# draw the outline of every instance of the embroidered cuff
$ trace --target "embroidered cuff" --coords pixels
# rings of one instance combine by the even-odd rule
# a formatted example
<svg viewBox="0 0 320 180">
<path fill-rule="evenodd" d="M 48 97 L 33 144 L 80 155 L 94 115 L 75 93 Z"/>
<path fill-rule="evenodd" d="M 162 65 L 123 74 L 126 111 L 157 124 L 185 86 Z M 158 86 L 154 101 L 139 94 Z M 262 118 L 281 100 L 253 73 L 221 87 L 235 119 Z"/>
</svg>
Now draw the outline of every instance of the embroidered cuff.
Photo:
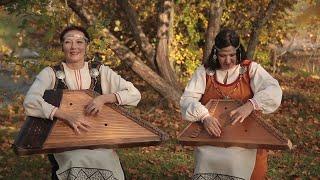
<svg viewBox="0 0 320 180">
<path fill-rule="evenodd" d="M 51 112 L 49 116 L 49 119 L 52 120 L 53 120 L 54 115 L 58 108 L 56 107 L 54 107 Z"/>
<path fill-rule="evenodd" d="M 123 103 L 119 94 L 117 92 L 113 94 L 117 95 L 116 96 L 117 102 L 118 100 L 117 104 L 122 105 Z"/>
<path fill-rule="evenodd" d="M 211 115 L 208 113 L 207 113 L 202 116 L 200 118 L 201 123 L 203 123 L 204 119 L 208 117 L 209 116 Z"/>
<path fill-rule="evenodd" d="M 253 106 L 254 110 L 261 110 L 257 103 L 254 99 L 248 99 L 251 103 Z"/>
</svg>

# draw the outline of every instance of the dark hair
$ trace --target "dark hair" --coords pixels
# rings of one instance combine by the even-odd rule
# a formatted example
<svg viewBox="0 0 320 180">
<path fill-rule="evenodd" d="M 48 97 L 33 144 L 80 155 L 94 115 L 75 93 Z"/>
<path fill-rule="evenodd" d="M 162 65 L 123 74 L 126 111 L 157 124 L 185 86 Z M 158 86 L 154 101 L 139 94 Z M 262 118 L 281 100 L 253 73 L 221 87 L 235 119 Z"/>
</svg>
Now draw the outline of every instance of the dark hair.
<svg viewBox="0 0 320 180">
<path fill-rule="evenodd" d="M 221 66 L 218 60 L 219 59 L 214 60 L 213 57 L 215 53 L 216 52 L 220 49 L 230 46 L 232 46 L 235 48 L 237 48 L 236 53 L 237 60 L 236 64 L 239 64 L 248 57 L 246 57 L 246 52 L 243 46 L 240 42 L 240 38 L 238 34 L 233 30 L 229 29 L 224 29 L 220 31 L 215 38 L 215 45 L 212 47 L 210 55 L 207 61 L 204 66 L 207 68 L 209 68 L 211 70 L 219 69 Z M 239 47 L 239 48 L 236 47 L 240 46 Z"/>
<path fill-rule="evenodd" d="M 60 36 L 60 42 L 62 43 L 64 39 L 64 35 L 68 32 L 74 30 L 76 30 L 82 32 L 84 35 L 88 40 L 89 43 L 90 41 L 90 37 L 88 33 L 85 28 L 79 26 L 75 26 L 74 25 L 66 27 L 61 33 Z"/>
</svg>

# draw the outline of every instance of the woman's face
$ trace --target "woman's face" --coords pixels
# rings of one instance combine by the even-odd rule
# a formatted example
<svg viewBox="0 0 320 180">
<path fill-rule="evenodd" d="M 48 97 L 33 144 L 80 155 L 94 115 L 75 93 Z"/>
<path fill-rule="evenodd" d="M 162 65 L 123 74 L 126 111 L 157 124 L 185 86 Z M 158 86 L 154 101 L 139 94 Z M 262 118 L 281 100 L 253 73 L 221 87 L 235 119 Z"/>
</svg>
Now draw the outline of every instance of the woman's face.
<svg viewBox="0 0 320 180">
<path fill-rule="evenodd" d="M 67 63 L 71 63 L 84 62 L 85 53 L 87 45 L 87 41 L 85 36 L 81 31 L 75 30 L 70 30 L 72 31 L 68 31 L 64 36 L 63 47 L 63 51 L 65 55 L 66 61 Z"/>
<path fill-rule="evenodd" d="M 218 51 L 217 52 L 217 57 L 220 64 L 222 70 L 227 70 L 232 68 L 236 66 L 237 64 L 236 65 L 237 60 L 236 55 L 236 50 L 233 46 L 230 46 L 223 48 Z"/>
</svg>

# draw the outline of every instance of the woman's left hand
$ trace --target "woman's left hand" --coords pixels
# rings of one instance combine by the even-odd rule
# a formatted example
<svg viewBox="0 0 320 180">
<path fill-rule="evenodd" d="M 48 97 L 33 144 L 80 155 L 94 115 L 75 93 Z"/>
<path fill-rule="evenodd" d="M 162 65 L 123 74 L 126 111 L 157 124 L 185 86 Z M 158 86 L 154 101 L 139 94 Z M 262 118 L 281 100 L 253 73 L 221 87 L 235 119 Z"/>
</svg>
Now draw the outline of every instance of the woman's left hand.
<svg viewBox="0 0 320 180">
<path fill-rule="evenodd" d="M 88 115 L 94 115 L 98 114 L 102 107 L 105 103 L 112 103 L 117 102 L 116 96 L 113 94 L 107 94 L 105 95 L 101 95 L 95 98 L 88 103 L 85 108 L 85 114 Z"/>
<path fill-rule="evenodd" d="M 241 124 L 244 120 L 244 119 L 248 117 L 254 109 L 252 104 L 249 100 L 248 102 L 241 106 L 230 112 L 230 116 L 232 120 L 232 125 L 233 125 L 240 121 Z"/>
</svg>

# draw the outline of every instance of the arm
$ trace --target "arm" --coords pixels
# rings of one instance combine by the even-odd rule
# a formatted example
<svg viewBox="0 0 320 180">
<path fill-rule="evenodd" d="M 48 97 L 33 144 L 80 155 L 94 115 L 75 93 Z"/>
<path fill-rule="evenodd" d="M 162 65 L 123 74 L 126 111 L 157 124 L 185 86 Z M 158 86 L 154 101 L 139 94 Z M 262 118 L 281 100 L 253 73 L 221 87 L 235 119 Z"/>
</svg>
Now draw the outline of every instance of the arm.
<svg viewBox="0 0 320 180">
<path fill-rule="evenodd" d="M 53 120 L 53 117 L 56 117 L 63 121 L 67 124 L 78 134 L 80 133 L 79 129 L 87 131 L 90 126 L 88 123 L 70 114 L 64 113 L 58 108 L 44 101 L 43 96 L 45 90 L 52 89 L 54 88 L 55 80 L 55 75 L 53 70 L 49 66 L 40 72 L 37 76 L 35 80 L 27 93 L 26 97 L 23 104 L 25 109 L 26 115 L 31 116 L 49 119 Z"/>
<path fill-rule="evenodd" d="M 139 91 L 134 87 L 132 83 L 125 80 L 107 66 L 102 66 L 100 67 L 101 79 L 101 86 L 103 95 L 101 95 L 92 100 L 87 106 L 86 111 L 87 114 L 97 114 L 103 105 L 103 104 L 108 103 L 117 103 L 121 105 L 129 105 L 136 106 L 140 100 L 141 99 L 141 95 Z"/>
<path fill-rule="evenodd" d="M 37 75 L 35 80 L 28 91 L 23 104 L 27 116 L 31 116 L 49 119 L 53 120 L 53 116 L 55 109 L 57 108 L 52 105 L 44 101 L 43 96 L 45 90 L 52 89 L 54 85 L 55 81 L 55 77 L 54 72 L 50 67 L 48 67 L 44 69 Z"/>
<path fill-rule="evenodd" d="M 246 117 L 250 115 L 253 110 L 260 110 L 264 113 L 271 113 L 275 111 L 280 105 L 282 96 L 282 91 L 279 85 L 277 80 L 272 77 L 269 73 L 258 64 L 254 62 L 252 62 L 249 73 L 251 81 L 250 84 L 252 90 L 254 94 L 253 98 L 251 99 L 242 106 L 232 111 L 231 111 L 230 115 L 233 120 L 233 125 L 238 122 L 242 123 Z"/>
<path fill-rule="evenodd" d="M 210 115 L 207 108 L 199 102 L 201 98 L 205 91 L 206 83 L 206 72 L 204 67 L 200 66 L 196 71 L 185 89 L 185 91 L 182 96 L 180 101 L 181 111 L 183 119 L 185 119 L 192 122 L 199 121 L 203 122 L 204 127 L 209 134 L 212 135 L 216 136 L 220 136 L 221 132 L 221 126 L 218 120 Z"/>
<path fill-rule="evenodd" d="M 250 81 L 251 88 L 254 94 L 253 98 L 251 100 L 255 110 L 260 110 L 265 114 L 274 112 L 280 105 L 281 103 L 282 95 L 282 91 L 280 86 L 277 80 L 272 77 L 265 69 L 258 64 L 253 62 L 251 66 L 250 71 L 249 73 L 251 78 L 251 83 Z"/>
<path fill-rule="evenodd" d="M 197 68 L 197 69 L 186 87 L 184 92 L 180 100 L 180 104 L 182 116 L 182 118 L 188 121 L 193 121 L 191 122 L 199 121 L 206 116 L 210 114 L 209 113 L 206 107 L 200 103 L 200 100 L 205 91 L 206 83 L 206 76 L 205 67 L 201 66 Z"/>
<path fill-rule="evenodd" d="M 135 88 L 133 84 L 130 82 L 125 80 L 119 75 L 107 66 L 101 66 L 101 85 L 103 94 L 114 94 L 116 97 L 117 103 L 120 105 L 129 105 L 136 106 L 140 100 L 141 99 L 141 95 L 137 88 Z"/>
</svg>

